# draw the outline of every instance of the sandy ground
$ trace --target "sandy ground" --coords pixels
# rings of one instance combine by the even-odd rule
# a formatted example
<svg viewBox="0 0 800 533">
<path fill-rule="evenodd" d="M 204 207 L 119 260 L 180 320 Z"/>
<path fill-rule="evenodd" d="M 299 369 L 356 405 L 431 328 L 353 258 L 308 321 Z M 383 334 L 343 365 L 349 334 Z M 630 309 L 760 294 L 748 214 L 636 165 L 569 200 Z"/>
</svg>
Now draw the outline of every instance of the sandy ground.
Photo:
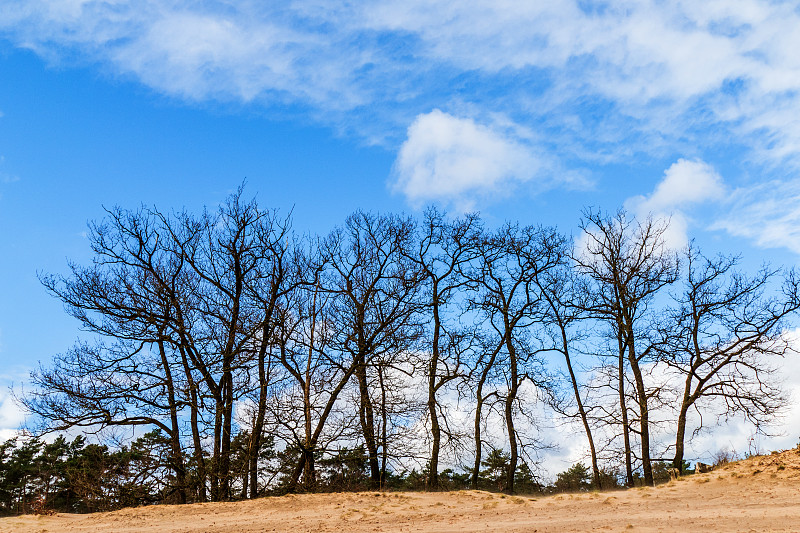
<svg viewBox="0 0 800 533">
<path fill-rule="evenodd" d="M 249 532 L 465 532 L 558 532 L 589 531 L 676 532 L 701 531 L 705 533 L 768 531 L 800 532 L 800 450 L 755 457 L 720 468 L 710 473 L 687 477 L 653 488 L 539 497 L 514 496 L 468 491 L 445 493 L 355 493 L 286 496 L 231 503 L 211 503 L 180 506 L 154 506 L 87 515 L 20 516 L 0 519 L 0 533 L 47 532 L 210 532 L 218 533 Z"/>
</svg>

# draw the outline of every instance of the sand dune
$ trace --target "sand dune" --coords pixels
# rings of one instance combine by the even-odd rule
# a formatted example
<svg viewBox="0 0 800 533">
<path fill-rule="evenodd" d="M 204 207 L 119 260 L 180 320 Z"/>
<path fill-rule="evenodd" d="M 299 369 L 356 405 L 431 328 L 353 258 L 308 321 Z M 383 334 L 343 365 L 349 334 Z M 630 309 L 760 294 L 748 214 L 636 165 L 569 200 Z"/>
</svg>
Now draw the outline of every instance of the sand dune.
<svg viewBox="0 0 800 533">
<path fill-rule="evenodd" d="M 294 495 L 231 503 L 210 503 L 179 506 L 154 506 L 87 515 L 20 516 L 0 519 L 0 532 L 85 532 L 89 533 L 110 532 L 206 532 L 210 533 L 257 532 L 462 532 L 466 531 L 497 532 L 637 531 L 642 532 L 728 532 L 773 531 L 800 532 L 800 450 L 791 450 L 729 464 L 710 473 L 690 476 L 653 488 L 641 488 L 624 491 L 555 495 L 547 497 L 511 496 L 475 491 L 440 493 L 357 493 Z"/>
</svg>

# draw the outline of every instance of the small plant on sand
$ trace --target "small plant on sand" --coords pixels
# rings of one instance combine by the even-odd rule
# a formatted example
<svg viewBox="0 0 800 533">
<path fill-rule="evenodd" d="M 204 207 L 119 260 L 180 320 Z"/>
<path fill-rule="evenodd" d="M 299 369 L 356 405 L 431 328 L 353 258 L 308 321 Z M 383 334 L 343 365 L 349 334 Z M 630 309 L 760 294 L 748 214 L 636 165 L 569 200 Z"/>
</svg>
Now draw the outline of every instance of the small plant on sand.
<svg viewBox="0 0 800 533">
<path fill-rule="evenodd" d="M 734 450 L 727 448 L 722 448 L 714 454 L 714 458 L 713 466 L 716 467 L 722 466 L 735 461 L 738 460 L 738 456 Z"/>
</svg>

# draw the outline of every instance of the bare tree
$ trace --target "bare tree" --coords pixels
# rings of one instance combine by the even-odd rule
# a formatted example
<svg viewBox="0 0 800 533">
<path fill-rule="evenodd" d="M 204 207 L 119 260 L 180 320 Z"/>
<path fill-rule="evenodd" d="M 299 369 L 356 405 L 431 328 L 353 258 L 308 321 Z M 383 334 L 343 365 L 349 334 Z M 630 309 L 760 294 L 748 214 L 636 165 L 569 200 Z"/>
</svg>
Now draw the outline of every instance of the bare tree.
<svg viewBox="0 0 800 533">
<path fill-rule="evenodd" d="M 526 379 L 537 385 L 542 385 L 541 370 L 536 368 L 535 351 L 528 340 L 533 326 L 544 321 L 544 301 L 535 279 L 558 263 L 563 237 L 551 228 L 535 227 L 530 226 L 522 228 L 507 223 L 496 232 L 486 237 L 480 247 L 480 277 L 475 280 L 480 284 L 480 296 L 473 304 L 485 316 L 486 324 L 494 343 L 479 380 L 478 395 L 482 393 L 482 387 L 491 368 L 500 365 L 507 388 L 500 396 L 504 404 L 504 415 L 510 451 L 509 464 L 505 482 L 505 490 L 510 493 L 514 491 L 514 480 L 519 454 L 519 448 L 514 419 L 519 388 Z"/>
<path fill-rule="evenodd" d="M 473 433 L 474 445 L 474 462 L 471 475 L 471 486 L 473 490 L 477 490 L 479 486 L 483 439 L 482 430 L 484 407 L 498 392 L 492 388 L 486 392 L 485 388 L 490 385 L 490 378 L 494 372 L 498 356 L 503 348 L 504 342 L 497 342 L 487 335 L 479 337 L 480 349 L 472 367 L 467 385 L 474 394 L 475 404 Z"/>
<path fill-rule="evenodd" d="M 275 299 L 285 289 L 283 268 L 284 238 L 288 230 L 288 222 L 278 222 L 274 215 L 261 211 L 254 201 L 243 202 L 241 189 L 215 212 L 196 217 L 183 212 L 170 216 L 151 208 L 133 212 L 120 209 L 109 210 L 108 220 L 91 226 L 91 241 L 96 261 L 88 268 L 73 265 L 70 278 L 42 277 L 43 284 L 66 304 L 71 313 L 83 322 L 86 328 L 112 340 L 113 354 L 108 349 L 92 352 L 96 364 L 117 365 L 115 376 L 131 375 L 136 370 L 152 381 L 155 372 L 131 356 L 154 352 L 167 399 L 176 465 L 183 470 L 179 424 L 182 410 L 188 407 L 198 473 L 200 499 L 205 499 L 206 470 L 203 448 L 203 411 L 208 399 L 213 406 L 213 450 L 210 477 L 213 499 L 230 499 L 230 450 L 235 400 L 248 389 L 250 368 L 255 360 L 262 389 L 264 385 L 264 331 L 274 326 L 271 319 Z M 90 358 L 72 359 L 92 369 Z M 126 371 L 122 365 L 130 363 L 134 371 Z M 103 424 L 119 423 L 109 418 Z M 126 349 L 130 358 L 121 358 Z M 107 384 L 115 383 L 111 374 Z"/>
<path fill-rule="evenodd" d="M 760 428 L 771 420 L 787 403 L 776 375 L 775 361 L 791 350 L 785 334 L 786 318 L 800 307 L 797 281 L 792 274 L 786 277 L 781 295 L 766 296 L 770 286 L 779 272 L 765 267 L 751 278 L 735 270 L 739 258 L 720 256 L 706 259 L 692 243 L 685 252 L 684 290 L 674 296 L 677 305 L 658 329 L 660 358 L 683 377 L 675 445 L 674 468 L 682 469 L 688 414 L 693 407 L 701 416 L 696 432 L 702 428 L 703 417 L 698 404 L 705 399 L 721 401 L 725 415 L 740 414 Z"/>
<path fill-rule="evenodd" d="M 60 430 L 72 427 L 94 427 L 153 425 L 163 430 L 170 438 L 172 455 L 170 462 L 175 472 L 179 502 L 186 502 L 186 474 L 180 438 L 179 414 L 186 402 L 179 397 L 181 368 L 176 362 L 177 345 L 170 333 L 175 316 L 180 313 L 174 294 L 191 282 L 181 263 L 165 246 L 157 219 L 145 209 L 133 212 L 116 208 L 108 211 L 108 217 L 103 223 L 90 225 L 89 239 L 96 259 L 90 268 L 70 263 L 71 277 L 41 276 L 41 281 L 52 294 L 63 301 L 68 312 L 80 321 L 85 329 L 111 340 L 111 344 L 99 343 L 94 346 L 80 342 L 70 351 L 55 358 L 51 369 L 41 368 L 30 376 L 37 388 L 22 400 L 24 405 L 44 421 L 48 430 Z"/>
<path fill-rule="evenodd" d="M 89 225 L 93 260 L 87 267 L 72 263 L 67 276 L 41 276 L 42 283 L 98 341 L 80 342 L 31 375 L 35 386 L 21 401 L 42 420 L 42 432 L 74 428 L 98 432 L 108 428 L 157 429 L 146 440 L 158 453 L 158 502 L 256 497 L 274 488 L 313 491 L 326 484 L 326 464 L 333 455 L 340 464 L 337 480 L 356 486 L 382 487 L 393 469 L 407 459 L 427 462 L 427 489 L 440 489 L 441 455 L 463 444 L 446 398 L 451 391 L 475 405 L 473 488 L 478 488 L 481 465 L 490 465 L 500 488 L 513 493 L 516 474 L 532 478 L 523 460 L 541 443 L 526 433 L 526 420 L 537 431 L 533 408 L 545 392 L 558 412 L 581 422 L 588 442 L 595 487 L 602 481 L 599 463 L 622 444 L 628 485 L 641 461 L 645 484 L 653 484 L 651 434 L 667 390 L 659 374 L 681 383 L 673 465 L 682 467 L 686 434 L 702 429 L 707 414 L 743 417 L 762 429 L 787 402 L 778 381 L 776 361 L 791 350 L 785 332 L 790 315 L 800 309 L 800 283 L 795 272 L 764 268 L 752 277 L 738 273 L 736 257 L 705 258 L 692 246 L 687 251 L 683 286 L 665 311 L 666 288 L 679 278 L 679 257 L 664 246 L 665 223 L 585 210 L 579 247 L 552 228 L 506 224 L 488 233 L 475 214 L 452 219 L 431 208 L 417 225 L 411 218 L 356 212 L 325 238 L 293 238 L 290 220 L 243 199 L 241 189 L 216 209 L 197 214 L 111 208 L 102 222 Z M 549 354 L 565 365 L 557 393 L 544 362 Z M 586 353 L 603 359 L 590 380 L 580 370 Z M 501 444 L 484 462 L 482 448 Z M 601 423 L 613 428 L 611 436 L 598 432 Z M 431 428 L 423 439 L 410 428 Z M 485 429 L 502 420 L 502 429 L 492 433 Z"/>
<path fill-rule="evenodd" d="M 199 219 L 182 212 L 173 218 L 158 214 L 174 243 L 174 251 L 198 282 L 193 289 L 197 295 L 191 323 L 179 322 L 176 332 L 193 368 L 197 370 L 213 401 L 213 447 L 211 481 L 212 499 L 225 501 L 231 497 L 230 455 L 235 402 L 247 385 L 246 365 L 251 361 L 265 322 L 261 302 L 253 302 L 249 288 L 261 279 L 264 257 L 263 243 L 271 240 L 261 232 L 269 226 L 263 223 L 267 214 L 260 210 L 255 201 L 244 202 L 241 188 L 214 213 L 206 212 Z"/>
<path fill-rule="evenodd" d="M 325 265 L 323 260 L 310 251 L 303 263 L 307 266 L 302 269 L 304 284 L 290 294 L 279 310 L 275 340 L 277 360 L 291 377 L 292 385 L 282 393 L 273 409 L 275 420 L 289 433 L 288 442 L 299 449 L 300 455 L 287 483 L 288 491 L 296 491 L 302 478 L 304 490 L 313 490 L 317 484 L 316 460 L 325 449 L 328 442 L 340 438 L 347 424 L 338 424 L 331 428 L 330 421 L 337 411 L 337 403 L 356 369 L 358 361 L 330 346 L 331 326 L 336 321 L 331 314 L 334 295 L 322 289 Z"/>
<path fill-rule="evenodd" d="M 256 409 L 248 444 L 249 492 L 251 498 L 258 497 L 258 464 L 261 448 L 267 410 L 268 391 L 271 383 L 271 346 L 274 341 L 276 328 L 281 325 L 276 310 L 302 282 L 302 263 L 297 253 L 296 246 L 289 238 L 290 219 L 279 220 L 275 212 L 263 214 L 257 222 L 258 226 L 255 236 L 256 240 L 254 250 L 258 257 L 257 273 L 246 287 L 256 319 L 256 331 L 254 341 L 257 347 L 254 357 L 258 395 Z M 247 479 L 245 479 L 243 494 L 247 492 Z"/>
<path fill-rule="evenodd" d="M 557 263 L 551 268 L 546 269 L 536 275 L 534 279 L 546 305 L 546 320 L 550 335 L 553 339 L 552 349 L 562 355 L 568 374 L 573 396 L 582 425 L 586 434 L 591 458 L 594 487 L 601 488 L 601 480 L 596 448 L 589 419 L 589 413 L 582 395 L 582 385 L 579 381 L 576 373 L 573 350 L 577 334 L 573 333 L 575 326 L 587 318 L 585 297 L 570 260 L 570 251 L 567 247 L 568 242 L 565 238 L 562 242 L 554 241 Z"/>
<path fill-rule="evenodd" d="M 595 299 L 589 306 L 589 311 L 610 323 L 611 328 L 616 334 L 619 346 L 618 362 L 620 407 L 622 411 L 628 484 L 632 484 L 627 414 L 624 389 L 625 361 L 634 377 L 636 403 L 638 408 L 641 457 L 645 483 L 650 486 L 654 483 L 652 470 L 650 448 L 650 414 L 648 402 L 653 392 L 647 389 L 641 365 L 652 354 L 652 350 L 637 348 L 638 330 L 649 304 L 657 292 L 677 279 L 679 265 L 677 256 L 666 248 L 663 236 L 669 222 L 658 222 L 650 218 L 643 221 L 635 221 L 623 210 L 610 217 L 591 210 L 586 210 L 581 225 L 586 241 L 586 248 L 574 256 L 579 269 L 591 283 L 588 289 Z"/>
<path fill-rule="evenodd" d="M 376 362 L 392 360 L 392 356 L 412 350 L 419 336 L 419 327 L 415 321 L 418 308 L 417 296 L 419 291 L 420 277 L 416 264 L 407 258 L 413 237 L 413 224 L 411 220 L 393 216 L 380 216 L 357 211 L 347 219 L 344 226 L 334 231 L 323 244 L 323 251 L 328 267 L 324 290 L 333 295 L 331 319 L 331 347 L 349 355 L 355 363 L 355 376 L 359 390 L 359 419 L 368 456 L 372 486 L 378 487 L 384 482 L 379 457 L 379 443 L 376 433 L 375 407 L 371 392 L 370 370 Z"/>
<path fill-rule="evenodd" d="M 429 318 L 426 340 L 423 346 L 426 355 L 427 397 L 427 407 L 431 430 L 431 453 L 428 465 L 427 487 L 431 490 L 439 490 L 439 461 L 442 439 L 441 407 L 437 395 L 441 389 L 461 375 L 465 342 L 470 336 L 462 333 L 455 325 L 448 323 L 448 317 L 458 316 L 456 297 L 464 291 L 474 290 L 475 283 L 462 274 L 463 268 L 477 257 L 477 243 L 481 233 L 480 221 L 475 214 L 451 221 L 447 220 L 445 214 L 431 208 L 425 212 L 419 230 L 418 246 L 411 258 L 419 267 L 424 285 L 425 311 Z"/>
</svg>

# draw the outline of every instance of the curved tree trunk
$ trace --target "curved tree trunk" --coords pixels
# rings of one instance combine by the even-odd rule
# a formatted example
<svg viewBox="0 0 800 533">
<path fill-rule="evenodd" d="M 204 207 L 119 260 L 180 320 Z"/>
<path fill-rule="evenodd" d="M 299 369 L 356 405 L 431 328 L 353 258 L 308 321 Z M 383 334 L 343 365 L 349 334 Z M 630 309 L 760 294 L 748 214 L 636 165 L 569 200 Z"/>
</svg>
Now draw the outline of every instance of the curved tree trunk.
<svg viewBox="0 0 800 533">
<path fill-rule="evenodd" d="M 585 430 L 590 449 L 593 475 L 593 487 L 597 489 L 602 489 L 599 467 L 598 466 L 597 455 L 592 433 L 587 414 L 583 404 L 576 376 L 574 372 L 568 346 L 568 342 L 563 324 L 560 324 L 562 337 L 563 348 L 563 352 L 573 388 L 573 392 L 577 403 L 579 414 Z"/>
<path fill-rule="evenodd" d="M 514 425 L 513 414 L 513 405 L 518 392 L 519 386 L 518 368 L 516 354 L 510 335 L 508 335 L 506 342 L 510 360 L 511 380 L 511 385 L 505 403 L 505 415 L 509 441 L 510 455 L 508 468 L 505 485 L 505 492 L 512 494 L 514 491 L 515 474 L 518 460 L 518 454 L 517 437 Z"/>
<path fill-rule="evenodd" d="M 686 376 L 684 391 L 677 423 L 675 450 L 675 455 L 672 464 L 673 468 L 676 468 L 680 474 L 683 474 L 683 462 L 684 456 L 685 434 L 687 421 L 688 411 L 693 402 L 691 395 L 692 373 Z"/>
</svg>

